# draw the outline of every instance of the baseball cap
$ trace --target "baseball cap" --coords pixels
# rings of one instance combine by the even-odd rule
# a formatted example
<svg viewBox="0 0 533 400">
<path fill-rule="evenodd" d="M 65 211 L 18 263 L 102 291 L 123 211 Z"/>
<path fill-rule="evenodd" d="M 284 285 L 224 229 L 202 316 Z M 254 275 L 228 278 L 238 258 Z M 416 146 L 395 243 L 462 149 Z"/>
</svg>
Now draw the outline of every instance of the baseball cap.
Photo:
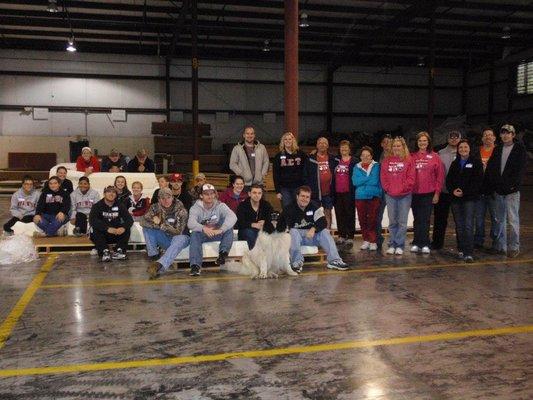
<svg viewBox="0 0 533 400">
<path fill-rule="evenodd" d="M 111 192 L 117 193 L 117 191 L 115 187 L 110 185 L 108 186 L 104 189 L 104 193 Z"/>
<path fill-rule="evenodd" d="M 216 191 L 215 187 L 211 184 L 207 183 L 202 186 L 202 192 L 205 192 L 210 190 L 215 191 Z"/>
<path fill-rule="evenodd" d="M 506 124 L 501 127 L 500 131 L 506 131 L 512 133 L 516 133 L 515 130 L 514 126 L 513 126 L 509 124 Z"/>
<path fill-rule="evenodd" d="M 205 174 L 203 173 L 198 173 L 195 177 L 194 179 L 197 180 L 201 179 L 205 180 L 206 178 Z"/>
<path fill-rule="evenodd" d="M 160 189 L 158 194 L 158 198 L 168 197 L 172 197 L 173 196 L 172 191 L 168 188 L 163 188 L 161 189 Z"/>
<path fill-rule="evenodd" d="M 462 136 L 461 132 L 456 130 L 453 130 L 449 132 L 448 137 L 451 138 L 461 138 Z"/>
<path fill-rule="evenodd" d="M 179 182 L 184 182 L 183 175 L 179 173 L 176 173 L 171 175 L 169 180 L 171 183 L 181 181 Z"/>
</svg>

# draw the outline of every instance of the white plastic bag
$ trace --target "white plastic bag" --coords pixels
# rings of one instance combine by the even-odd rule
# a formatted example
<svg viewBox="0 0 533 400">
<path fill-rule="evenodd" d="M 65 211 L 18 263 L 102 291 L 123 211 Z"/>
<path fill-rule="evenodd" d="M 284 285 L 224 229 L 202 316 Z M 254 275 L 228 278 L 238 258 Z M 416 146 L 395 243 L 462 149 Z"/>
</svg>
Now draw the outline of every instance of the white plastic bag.
<svg viewBox="0 0 533 400">
<path fill-rule="evenodd" d="M 15 264 L 31 262 L 38 258 L 38 254 L 31 238 L 25 235 L 15 235 L 10 237 L 0 238 L 0 264 Z"/>
</svg>

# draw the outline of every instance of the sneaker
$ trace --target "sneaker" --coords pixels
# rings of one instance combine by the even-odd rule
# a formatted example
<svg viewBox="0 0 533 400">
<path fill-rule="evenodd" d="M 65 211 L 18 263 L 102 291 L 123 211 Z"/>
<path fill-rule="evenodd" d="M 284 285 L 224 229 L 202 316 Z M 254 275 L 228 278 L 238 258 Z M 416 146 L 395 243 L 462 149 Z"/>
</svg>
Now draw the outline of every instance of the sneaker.
<svg viewBox="0 0 533 400">
<path fill-rule="evenodd" d="M 73 235 L 76 237 L 79 237 L 83 236 L 83 233 L 81 233 L 81 229 L 79 227 L 75 227 L 73 231 Z"/>
<path fill-rule="evenodd" d="M 90 256 L 97 256 L 98 254 L 98 253 L 97 249 L 93 248 L 90 252 Z"/>
<path fill-rule="evenodd" d="M 360 248 L 362 250 L 368 250 L 370 246 L 370 243 L 368 241 L 364 241 Z"/>
<path fill-rule="evenodd" d="M 190 276 L 200 276 L 201 272 L 201 267 L 198 265 L 191 265 L 190 270 Z"/>
<path fill-rule="evenodd" d="M 101 258 L 101 262 L 111 262 L 111 255 L 109 250 L 107 249 L 105 249 Z"/>
<path fill-rule="evenodd" d="M 65 224 L 61 226 L 56 233 L 57 235 L 61 237 L 69 235 L 68 234 L 68 228 L 67 224 Z"/>
<path fill-rule="evenodd" d="M 507 257 L 510 258 L 516 258 L 520 253 L 521 252 L 517 249 L 513 250 L 509 250 L 507 254 Z"/>
<path fill-rule="evenodd" d="M 398 255 L 403 255 L 403 249 L 399 248 L 396 248 L 395 250 L 395 254 Z"/>
<path fill-rule="evenodd" d="M 348 247 L 352 247 L 354 243 L 353 239 L 346 239 L 344 243 L 345 246 Z"/>
<path fill-rule="evenodd" d="M 335 240 L 337 245 L 341 245 L 345 243 L 345 239 L 341 237 L 339 237 Z"/>
<path fill-rule="evenodd" d="M 376 243 L 370 243 L 369 248 L 370 251 L 377 251 L 378 247 Z"/>
<path fill-rule="evenodd" d="M 465 262 L 468 263 L 473 263 L 474 261 L 473 257 L 471 256 L 465 256 L 464 259 Z"/>
<path fill-rule="evenodd" d="M 220 252 L 218 257 L 215 261 L 215 264 L 220 266 L 225 264 L 226 258 L 228 254 L 227 252 Z"/>
<path fill-rule="evenodd" d="M 418 253 L 420 249 L 419 248 L 418 246 L 414 245 L 410 248 L 410 252 L 414 253 Z"/>
<path fill-rule="evenodd" d="M 391 255 L 393 255 L 395 252 L 395 248 L 393 247 L 389 247 L 386 252 L 386 254 Z"/>
<path fill-rule="evenodd" d="M 431 252 L 429 247 L 428 246 L 424 246 L 421 250 L 422 253 L 425 254 L 430 254 L 430 252 Z"/>
<path fill-rule="evenodd" d="M 302 272 L 303 268 L 304 261 L 297 261 L 292 264 L 291 267 L 293 270 L 295 272 L 299 274 Z"/>
<path fill-rule="evenodd" d="M 458 252 L 457 257 L 459 258 L 457 259 L 464 260 L 464 253 L 462 252 Z"/>
<path fill-rule="evenodd" d="M 163 268 L 163 265 L 157 262 L 154 262 L 150 264 L 150 265 L 147 269 L 147 271 L 150 277 L 150 279 L 155 279 L 160 276 L 160 274 Z"/>
<path fill-rule="evenodd" d="M 329 269 L 333 269 L 341 271 L 345 271 L 349 269 L 347 264 L 343 262 L 342 258 L 331 262 L 328 262 L 327 267 Z"/>
<path fill-rule="evenodd" d="M 127 259 L 127 255 L 125 253 L 122 249 L 118 248 L 117 250 L 111 253 L 111 258 L 114 260 L 123 260 Z"/>
</svg>

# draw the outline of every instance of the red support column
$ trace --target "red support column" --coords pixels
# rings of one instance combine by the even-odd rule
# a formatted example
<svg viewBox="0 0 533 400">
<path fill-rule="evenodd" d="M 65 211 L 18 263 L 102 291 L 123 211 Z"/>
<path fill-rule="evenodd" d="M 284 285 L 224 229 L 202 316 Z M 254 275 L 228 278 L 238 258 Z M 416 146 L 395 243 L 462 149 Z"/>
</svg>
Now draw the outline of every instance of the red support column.
<svg viewBox="0 0 533 400">
<path fill-rule="evenodd" d="M 299 72 L 298 49 L 299 14 L 298 7 L 298 0 L 285 0 L 285 69 L 284 98 L 285 124 L 285 131 L 289 131 L 298 137 L 299 113 L 298 72 Z"/>
</svg>

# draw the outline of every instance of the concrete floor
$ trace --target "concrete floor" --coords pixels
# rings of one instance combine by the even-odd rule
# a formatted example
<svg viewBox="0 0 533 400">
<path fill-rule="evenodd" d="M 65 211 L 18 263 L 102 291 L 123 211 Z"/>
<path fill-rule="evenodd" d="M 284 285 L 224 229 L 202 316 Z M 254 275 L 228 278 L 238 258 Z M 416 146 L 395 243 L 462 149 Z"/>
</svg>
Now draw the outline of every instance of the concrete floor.
<svg viewBox="0 0 533 400">
<path fill-rule="evenodd" d="M 343 255 L 354 269 L 345 273 L 326 271 L 323 265 L 310 266 L 297 278 L 262 281 L 207 270 L 200 278 L 191 279 L 185 270 L 174 272 L 157 281 L 148 281 L 145 271 L 148 264 L 143 253 L 131 253 L 129 262 L 114 263 L 104 268 L 93 256 L 61 254 L 56 258 L 43 258 L 33 264 L 0 267 L 0 399 L 406 399 L 529 399 L 533 397 L 533 284 L 533 212 L 533 202 L 523 202 L 522 254 L 515 260 L 481 254 L 475 265 L 459 263 L 447 253 L 424 256 L 407 254 L 400 258 L 359 252 L 356 247 Z M 0 199 L 1 216 L 6 216 L 7 199 Z M 454 236 L 448 235 L 448 246 L 453 247 Z M 11 334 L 3 346 L 2 333 Z M 52 269 L 38 274 L 43 265 Z"/>
</svg>

